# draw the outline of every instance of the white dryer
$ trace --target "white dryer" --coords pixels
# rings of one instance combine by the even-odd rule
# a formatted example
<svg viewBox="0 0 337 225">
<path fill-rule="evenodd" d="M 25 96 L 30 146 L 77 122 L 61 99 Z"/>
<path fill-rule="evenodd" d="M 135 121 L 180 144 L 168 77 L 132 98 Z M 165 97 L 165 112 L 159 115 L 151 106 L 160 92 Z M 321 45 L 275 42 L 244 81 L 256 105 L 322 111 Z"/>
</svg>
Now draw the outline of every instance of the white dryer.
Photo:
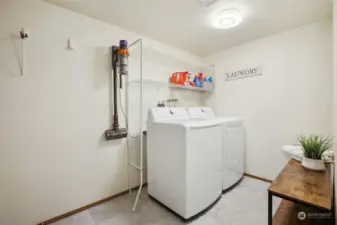
<svg viewBox="0 0 337 225">
<path fill-rule="evenodd" d="M 222 145 L 223 153 L 222 157 L 223 163 L 223 193 L 230 189 L 234 186 L 240 181 L 243 176 L 244 170 L 244 163 L 245 141 L 245 132 L 243 124 L 243 119 L 236 117 L 216 117 L 212 109 L 208 107 L 192 107 L 188 109 L 189 116 L 194 119 L 201 119 L 211 121 L 216 121 L 222 125 Z"/>
<path fill-rule="evenodd" d="M 182 108 L 154 108 L 149 111 L 147 123 L 147 148 L 148 178 L 148 194 L 153 198 L 161 203 L 185 219 L 189 219 L 194 216 L 205 210 L 221 196 L 222 187 L 221 134 L 221 127 L 218 122 L 210 121 L 190 120 L 186 109 Z"/>
</svg>

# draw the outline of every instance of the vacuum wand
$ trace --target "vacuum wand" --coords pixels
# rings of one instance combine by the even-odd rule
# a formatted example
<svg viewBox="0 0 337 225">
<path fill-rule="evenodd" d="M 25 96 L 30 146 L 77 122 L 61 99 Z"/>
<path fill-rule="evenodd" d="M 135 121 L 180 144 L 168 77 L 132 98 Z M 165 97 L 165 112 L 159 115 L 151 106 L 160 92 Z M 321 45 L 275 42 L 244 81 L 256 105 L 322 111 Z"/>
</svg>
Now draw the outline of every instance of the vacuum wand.
<svg viewBox="0 0 337 225">
<path fill-rule="evenodd" d="M 118 131 L 119 127 L 118 118 L 118 109 L 117 100 L 118 102 L 117 95 L 118 94 L 117 87 L 118 77 L 117 72 L 118 54 L 118 48 L 117 46 L 113 46 L 112 48 L 113 60 L 112 64 L 113 66 L 113 79 L 114 85 L 113 89 L 114 99 L 114 105 L 113 124 L 113 130 Z M 121 81 L 120 79 L 120 83 L 122 83 Z"/>
<path fill-rule="evenodd" d="M 125 128 L 119 128 L 118 111 L 118 97 L 117 99 L 118 91 L 118 84 L 117 86 L 118 78 L 118 71 L 119 73 L 120 79 L 120 88 L 122 88 L 122 75 L 127 75 L 128 73 L 128 57 L 129 55 L 127 47 L 127 41 L 121 39 L 119 47 L 117 46 L 113 46 L 112 49 L 112 59 L 113 79 L 114 83 L 113 87 L 114 101 L 114 105 L 113 120 L 112 129 L 108 130 L 105 131 L 105 134 L 106 140 L 113 140 L 117 139 L 124 138 L 127 136 L 127 129 Z M 119 67 L 119 71 L 118 70 Z"/>
</svg>

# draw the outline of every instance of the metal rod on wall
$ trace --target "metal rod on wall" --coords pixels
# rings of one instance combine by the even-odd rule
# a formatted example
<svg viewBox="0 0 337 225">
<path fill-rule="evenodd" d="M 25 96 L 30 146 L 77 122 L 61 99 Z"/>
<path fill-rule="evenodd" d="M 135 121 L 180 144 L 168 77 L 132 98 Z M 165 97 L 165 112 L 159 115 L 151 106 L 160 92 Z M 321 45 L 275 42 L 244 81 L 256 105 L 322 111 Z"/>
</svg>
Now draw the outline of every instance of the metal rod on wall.
<svg viewBox="0 0 337 225">
<path fill-rule="evenodd" d="M 21 71 L 21 75 L 24 75 L 25 59 L 25 46 L 24 42 L 26 38 L 27 39 L 28 38 L 28 34 L 23 28 L 20 32 L 20 36 L 22 40 L 22 60 Z"/>
<path fill-rule="evenodd" d="M 143 50 L 142 39 L 138 40 L 139 42 L 140 40 L 140 76 L 141 74 L 140 81 L 140 163 L 139 167 L 140 175 L 140 183 L 135 201 L 133 207 L 132 211 L 135 211 L 137 206 L 142 189 L 143 185 L 143 138 L 142 134 L 143 128 L 142 129 L 143 123 L 142 121 L 143 117 L 143 75 L 142 71 L 143 65 Z"/>
</svg>

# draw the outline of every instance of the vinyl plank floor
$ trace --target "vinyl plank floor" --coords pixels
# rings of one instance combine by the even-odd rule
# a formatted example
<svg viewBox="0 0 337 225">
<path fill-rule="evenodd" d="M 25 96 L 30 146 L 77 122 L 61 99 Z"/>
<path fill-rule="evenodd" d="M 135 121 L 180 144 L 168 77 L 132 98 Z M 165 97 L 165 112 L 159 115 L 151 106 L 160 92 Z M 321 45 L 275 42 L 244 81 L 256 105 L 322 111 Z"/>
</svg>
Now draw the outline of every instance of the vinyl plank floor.
<svg viewBox="0 0 337 225">
<path fill-rule="evenodd" d="M 175 215 L 164 208 L 149 198 L 147 194 L 147 189 L 143 189 L 136 212 L 131 211 L 136 194 L 136 192 L 122 196 L 97 206 L 85 211 L 64 219 L 52 224 L 53 225 L 185 225 L 183 224 L 193 225 L 267 225 L 267 218 L 268 198 L 267 189 L 270 184 L 265 182 L 250 178 L 244 177 L 240 184 L 236 187 L 222 196 L 222 198 L 209 210 L 204 214 L 194 220 L 187 223 L 183 221 Z M 275 212 L 281 200 L 274 197 L 273 208 Z"/>
<path fill-rule="evenodd" d="M 81 212 L 66 218 L 61 220 L 54 223 L 52 224 L 55 225 L 96 225 L 96 223 L 93 219 L 89 211 L 87 210 L 82 212 Z"/>
</svg>

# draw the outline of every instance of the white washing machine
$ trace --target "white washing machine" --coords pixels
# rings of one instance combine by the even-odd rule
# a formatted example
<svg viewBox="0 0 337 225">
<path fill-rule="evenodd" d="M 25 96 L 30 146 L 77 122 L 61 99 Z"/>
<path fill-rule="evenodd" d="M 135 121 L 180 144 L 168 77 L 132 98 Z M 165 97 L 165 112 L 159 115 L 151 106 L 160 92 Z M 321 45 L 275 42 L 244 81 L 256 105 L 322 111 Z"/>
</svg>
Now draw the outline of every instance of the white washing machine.
<svg viewBox="0 0 337 225">
<path fill-rule="evenodd" d="M 189 219 L 194 216 L 207 209 L 221 196 L 222 188 L 222 172 L 221 131 L 222 127 L 217 122 L 211 121 L 190 120 L 186 109 L 182 108 L 154 108 L 149 111 L 147 123 L 147 142 L 148 184 L 148 194 L 155 199 L 185 219 Z"/>
<path fill-rule="evenodd" d="M 240 181 L 243 176 L 244 170 L 244 163 L 245 141 L 245 132 L 243 124 L 243 118 L 231 117 L 226 118 L 216 117 L 212 109 L 208 107 L 193 107 L 188 109 L 189 116 L 194 119 L 200 119 L 212 121 L 216 121 L 222 125 L 222 134 L 223 140 L 222 145 L 223 153 L 222 157 L 223 163 L 223 192 L 231 188 Z"/>
</svg>

